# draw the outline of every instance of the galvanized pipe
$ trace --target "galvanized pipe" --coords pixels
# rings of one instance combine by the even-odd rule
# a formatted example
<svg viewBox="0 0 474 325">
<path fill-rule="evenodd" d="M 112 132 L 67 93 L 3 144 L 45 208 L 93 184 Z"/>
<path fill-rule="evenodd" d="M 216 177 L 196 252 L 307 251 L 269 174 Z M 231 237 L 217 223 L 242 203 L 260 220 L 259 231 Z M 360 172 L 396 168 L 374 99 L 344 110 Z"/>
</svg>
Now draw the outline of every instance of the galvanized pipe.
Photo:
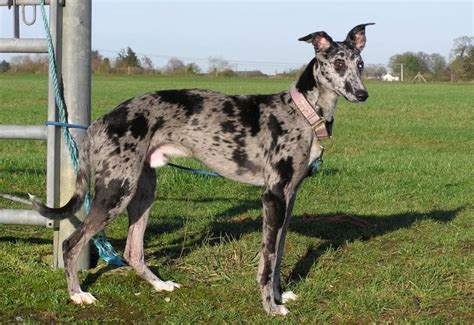
<svg viewBox="0 0 474 325">
<path fill-rule="evenodd" d="M 47 140 L 47 131 L 46 126 L 21 125 L 20 125 L 0 125 L 0 139 L 8 139 L 31 140 Z"/>
<path fill-rule="evenodd" d="M 0 209 L 0 224 L 26 225 L 45 226 L 51 226 L 51 220 L 48 219 L 42 216 L 37 212 L 33 210 L 13 209 Z"/>
<path fill-rule="evenodd" d="M 27 38 L 0 38 L 0 53 L 47 53 L 47 44 L 45 39 Z"/>
<path fill-rule="evenodd" d="M 47 205 L 51 207 L 60 207 L 60 202 L 59 198 L 60 196 L 59 178 L 61 165 L 60 158 L 60 148 L 61 128 L 49 125 L 47 128 L 47 156 L 46 197 Z M 62 36 L 62 8 L 58 6 L 57 1 L 52 0 L 50 7 L 49 27 L 55 53 L 57 75 L 61 84 L 62 68 L 61 62 L 62 50 L 61 40 Z M 62 255 L 61 244 L 58 239 L 60 231 L 59 226 L 59 221 L 54 224 L 53 247 L 53 268 L 63 267 L 64 264 L 58 262 L 59 258 L 62 262 Z M 48 87 L 48 121 L 57 121 L 57 110 L 54 97 L 54 85 L 52 79 L 52 75 L 50 72 Z"/>
<path fill-rule="evenodd" d="M 68 114 L 69 123 L 84 125 L 89 125 L 91 116 L 91 0 L 83 0 L 81 1 L 68 1 L 63 9 L 62 63 L 62 71 L 64 87 L 64 96 Z M 68 149 L 63 137 L 61 137 L 60 155 L 61 159 L 60 180 L 60 201 L 61 205 L 67 204 L 75 189 L 76 175 L 71 163 Z M 76 225 L 68 219 L 59 222 L 59 232 L 55 246 L 58 250 L 58 267 L 63 267 L 62 252 L 62 241 L 69 237 L 76 230 Z M 90 247 L 86 245 L 77 260 L 77 268 L 81 270 L 89 268 L 90 258 Z M 69 129 L 79 146 L 86 131 L 82 129 Z M 82 220 L 86 217 L 83 210 L 75 215 Z"/>
<path fill-rule="evenodd" d="M 16 38 L 20 38 L 20 34 L 19 15 L 19 8 L 18 6 L 14 6 L 13 9 L 13 37 Z"/>
</svg>

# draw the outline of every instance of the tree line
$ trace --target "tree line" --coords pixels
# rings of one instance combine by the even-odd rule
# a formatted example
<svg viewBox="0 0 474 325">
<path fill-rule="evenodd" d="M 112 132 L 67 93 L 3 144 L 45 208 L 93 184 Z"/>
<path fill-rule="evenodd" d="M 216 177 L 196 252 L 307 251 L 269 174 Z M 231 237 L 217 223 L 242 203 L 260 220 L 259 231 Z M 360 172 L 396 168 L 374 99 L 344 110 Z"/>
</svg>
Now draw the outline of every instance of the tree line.
<svg viewBox="0 0 474 325">
<path fill-rule="evenodd" d="M 420 72 L 425 79 L 439 81 L 470 80 L 474 80 L 474 37 L 463 36 L 455 39 L 453 48 L 450 55 L 450 63 L 441 55 L 436 53 L 430 54 L 423 52 L 407 52 L 395 55 L 390 58 L 388 66 L 394 73 L 399 74 L 401 70 L 401 66 L 403 63 L 403 72 L 405 80 L 412 80 Z"/>
<path fill-rule="evenodd" d="M 185 63 L 181 60 L 177 58 L 170 58 L 164 67 L 155 67 L 152 60 L 147 56 L 143 56 L 139 58 L 135 51 L 128 47 L 119 51 L 119 52 L 114 60 L 104 56 L 97 50 L 91 51 L 91 68 L 93 72 L 100 73 L 119 73 L 132 74 L 145 73 L 168 74 L 176 75 L 185 74 L 195 75 L 202 73 L 200 66 L 195 63 Z M 47 55 L 22 55 L 13 57 L 9 62 L 3 59 L 0 63 L 0 73 L 5 72 L 17 72 L 44 73 L 48 73 L 48 60 Z M 222 58 L 216 57 L 208 57 L 208 73 L 214 75 L 231 75 L 235 74 L 230 63 Z"/>
<path fill-rule="evenodd" d="M 468 36 L 462 36 L 454 40 L 449 60 L 437 53 L 430 54 L 423 52 L 406 52 L 394 55 L 389 59 L 388 68 L 394 75 L 400 75 L 401 65 L 403 65 L 404 80 L 411 80 L 420 72 L 426 80 L 443 81 L 457 81 L 474 80 L 474 37 Z M 185 63 L 178 58 L 170 58 L 164 67 L 155 67 L 152 60 L 147 56 L 138 57 L 136 53 L 129 47 L 119 51 L 115 59 L 111 59 L 102 55 L 98 50 L 92 51 L 91 56 L 92 71 L 98 73 L 123 73 L 127 74 L 148 73 L 154 73 L 174 75 L 182 75 L 187 74 L 192 75 L 204 73 L 196 63 Z M 4 60 L 0 62 L 0 72 L 23 72 L 46 73 L 48 69 L 48 61 L 45 55 L 26 55 L 13 57 L 9 62 Z M 233 76 L 241 73 L 232 69 L 232 65 L 227 61 L 218 57 L 208 57 L 208 73 L 214 75 Z M 379 79 L 388 72 L 384 65 L 367 65 L 364 72 L 366 78 Z M 280 74 L 281 76 L 295 77 L 301 72 L 302 68 L 290 70 Z M 248 76 L 265 76 L 259 70 L 245 73 Z"/>
</svg>

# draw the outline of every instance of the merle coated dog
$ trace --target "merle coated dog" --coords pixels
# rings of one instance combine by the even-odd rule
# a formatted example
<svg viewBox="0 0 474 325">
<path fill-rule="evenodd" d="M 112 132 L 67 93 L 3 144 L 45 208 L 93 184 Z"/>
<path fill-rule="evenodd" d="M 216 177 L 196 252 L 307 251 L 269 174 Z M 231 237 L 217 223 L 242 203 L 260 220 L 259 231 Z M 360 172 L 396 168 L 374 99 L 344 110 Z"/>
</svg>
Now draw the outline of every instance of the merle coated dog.
<svg viewBox="0 0 474 325">
<path fill-rule="evenodd" d="M 83 140 L 80 153 L 80 169 L 77 176 L 75 193 L 67 204 L 60 208 L 48 208 L 35 197 L 31 197 L 34 207 L 44 216 L 56 220 L 70 217 L 81 207 L 93 175 L 94 179 L 94 195 L 89 216 L 63 244 L 64 258 L 69 294 L 76 304 L 93 304 L 96 298 L 81 289 L 76 269 L 77 256 L 85 244 L 127 207 L 129 217 L 129 229 L 124 256 L 131 267 L 158 291 L 172 291 L 181 286 L 171 281 L 163 281 L 153 274 L 144 262 L 143 238 L 156 188 L 156 178 L 154 168 L 166 165 L 169 158 L 175 156 L 194 157 L 221 175 L 232 180 L 265 187 L 262 197 L 263 209 L 263 236 L 257 280 L 261 290 L 264 309 L 270 314 L 288 314 L 284 302 L 297 298 L 292 292 L 281 293 L 280 268 L 286 234 L 297 191 L 311 164 L 323 151 L 319 140 L 329 137 L 339 95 L 351 102 L 363 102 L 369 97 L 361 79 L 363 64 L 361 52 L 366 43 L 365 27 L 373 23 L 354 26 L 343 42 L 334 42 L 326 32 L 316 32 L 298 39 L 313 44 L 316 54 L 291 90 L 269 95 L 230 96 L 207 90 L 166 90 L 148 93 L 125 101 L 90 126 Z"/>
</svg>

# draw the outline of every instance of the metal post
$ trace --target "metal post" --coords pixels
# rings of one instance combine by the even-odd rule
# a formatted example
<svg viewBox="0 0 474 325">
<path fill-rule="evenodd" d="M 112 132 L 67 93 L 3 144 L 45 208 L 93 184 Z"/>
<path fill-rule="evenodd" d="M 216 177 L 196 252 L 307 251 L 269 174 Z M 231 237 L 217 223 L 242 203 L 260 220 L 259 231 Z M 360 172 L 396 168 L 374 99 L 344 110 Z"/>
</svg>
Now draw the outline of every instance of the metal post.
<svg viewBox="0 0 474 325">
<path fill-rule="evenodd" d="M 65 103 L 68 110 L 68 123 L 90 125 L 91 98 L 91 0 L 83 0 L 81 1 L 68 1 L 63 9 L 62 52 L 62 65 Z M 68 149 L 63 137 L 61 137 L 60 201 L 61 205 L 67 204 L 75 189 L 76 176 L 71 163 Z M 63 267 L 62 252 L 62 241 L 69 237 L 76 227 L 68 220 L 64 220 L 59 223 L 59 229 L 55 235 L 55 248 L 58 252 L 57 257 L 58 266 Z M 89 244 L 83 250 L 78 259 L 78 270 L 90 268 L 90 255 Z M 79 129 L 70 129 L 71 133 L 79 146 L 86 131 Z M 80 212 L 77 216 L 82 221 L 85 217 L 84 212 Z"/>
<path fill-rule="evenodd" d="M 61 132 L 60 128 L 53 126 L 47 126 L 47 188 L 46 193 L 47 201 L 47 205 L 53 207 L 60 207 L 59 195 L 60 191 L 59 184 L 60 158 L 59 154 L 60 150 L 60 144 Z M 52 0 L 49 7 L 50 13 L 49 26 L 55 52 L 55 59 L 58 78 L 61 78 L 61 64 L 62 48 L 61 44 L 62 30 L 62 8 L 58 6 L 57 1 Z M 54 89 L 51 72 L 49 76 L 48 95 L 48 121 L 57 121 L 57 110 L 54 97 Z M 64 266 L 59 262 L 59 258 L 62 262 L 62 252 L 60 248 L 61 243 L 58 243 L 59 223 L 55 222 L 54 228 L 53 247 L 53 261 L 52 266 L 55 268 Z"/>
<path fill-rule="evenodd" d="M 13 6 L 13 37 L 17 39 L 20 37 L 19 17 L 19 5 L 15 4 Z"/>
</svg>

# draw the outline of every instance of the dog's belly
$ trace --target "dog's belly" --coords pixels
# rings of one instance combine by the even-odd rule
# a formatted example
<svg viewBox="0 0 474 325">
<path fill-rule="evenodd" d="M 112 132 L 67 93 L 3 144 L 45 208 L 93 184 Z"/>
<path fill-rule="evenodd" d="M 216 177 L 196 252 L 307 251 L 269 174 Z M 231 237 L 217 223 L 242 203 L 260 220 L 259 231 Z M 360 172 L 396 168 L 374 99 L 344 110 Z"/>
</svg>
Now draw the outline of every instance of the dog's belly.
<svg viewBox="0 0 474 325">
<path fill-rule="evenodd" d="M 230 161 L 223 156 L 207 156 L 201 155 L 195 157 L 209 168 L 224 177 L 238 182 L 252 185 L 263 186 L 264 184 L 264 179 L 263 174 L 261 168 L 248 169 L 244 169 L 240 168 L 234 163 Z"/>
<path fill-rule="evenodd" d="M 229 165 L 229 160 L 213 155 L 209 155 L 207 152 L 200 155 L 194 156 L 191 151 L 182 145 L 174 144 L 161 144 L 152 148 L 147 155 L 147 160 L 152 168 L 157 168 L 162 167 L 168 164 L 170 158 L 175 157 L 191 157 L 196 158 L 212 170 L 216 172 L 220 175 L 229 179 L 248 184 L 261 186 L 264 185 L 263 175 L 260 169 L 256 168 L 252 171 L 246 171 L 238 170 L 233 166 Z"/>
</svg>

